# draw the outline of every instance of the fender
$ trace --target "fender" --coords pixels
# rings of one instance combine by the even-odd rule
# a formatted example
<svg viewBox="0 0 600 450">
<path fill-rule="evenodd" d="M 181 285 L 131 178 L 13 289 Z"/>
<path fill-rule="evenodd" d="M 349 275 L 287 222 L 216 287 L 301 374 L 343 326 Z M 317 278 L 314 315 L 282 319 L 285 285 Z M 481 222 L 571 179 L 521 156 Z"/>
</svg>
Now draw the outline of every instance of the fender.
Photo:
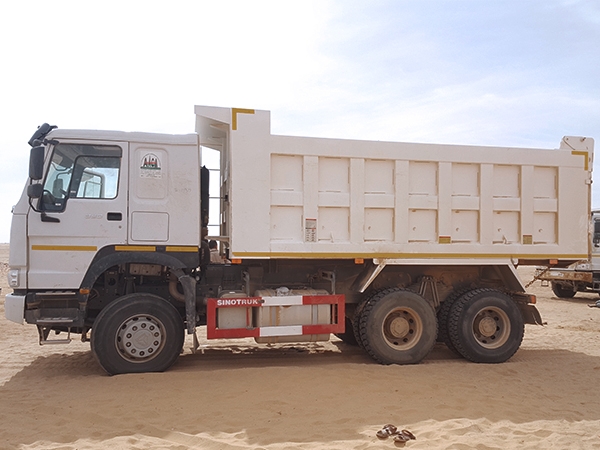
<svg viewBox="0 0 600 450">
<path fill-rule="evenodd" d="M 179 269 L 184 269 L 190 266 L 176 256 L 177 253 L 168 254 L 160 251 L 117 251 L 113 245 L 102 249 L 98 252 L 92 261 L 81 283 L 80 289 L 85 290 L 91 289 L 99 276 L 112 266 L 129 263 L 155 264 L 165 266 L 174 270 Z"/>
<path fill-rule="evenodd" d="M 177 277 L 182 284 L 185 298 L 187 327 L 190 334 L 195 330 L 195 308 L 196 286 L 195 279 L 184 273 L 184 269 L 190 267 L 197 267 L 198 262 L 199 248 L 189 247 L 195 251 L 175 252 L 167 253 L 165 247 L 142 247 L 145 251 L 119 251 L 116 246 L 110 246 L 102 249 L 96 254 L 85 275 L 81 284 L 78 296 L 78 301 L 82 306 L 87 304 L 89 294 L 96 280 L 107 270 L 111 267 L 122 264 L 131 263 L 152 264 L 161 265 L 169 268 Z"/>
</svg>

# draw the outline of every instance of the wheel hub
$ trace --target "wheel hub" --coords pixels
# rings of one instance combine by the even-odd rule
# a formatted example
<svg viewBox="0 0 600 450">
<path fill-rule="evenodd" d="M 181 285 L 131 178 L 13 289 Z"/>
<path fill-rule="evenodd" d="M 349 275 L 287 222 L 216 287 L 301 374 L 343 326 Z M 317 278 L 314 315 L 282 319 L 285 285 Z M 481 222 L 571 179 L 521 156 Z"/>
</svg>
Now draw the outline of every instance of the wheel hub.
<svg viewBox="0 0 600 450">
<path fill-rule="evenodd" d="M 389 346 L 396 350 L 408 350 L 418 343 L 421 336 L 423 327 L 420 319 L 411 308 L 397 308 L 389 313 L 385 319 L 382 328 L 384 339 Z"/>
<path fill-rule="evenodd" d="M 150 316 L 134 316 L 125 321 L 120 327 L 116 337 L 116 341 L 117 347 L 123 357 L 131 361 L 139 362 L 151 359 L 158 354 L 164 343 L 161 328 L 157 319 Z"/>
<path fill-rule="evenodd" d="M 490 337 L 494 335 L 497 330 L 497 326 L 496 322 L 493 318 L 488 316 L 483 318 L 479 323 L 479 326 L 478 326 L 480 334 L 486 337 Z"/>
<path fill-rule="evenodd" d="M 476 316 L 473 325 L 473 331 L 475 339 L 485 348 L 492 349 L 499 348 L 507 342 L 511 331 L 510 320 L 505 312 L 501 308 L 493 306 L 481 310 Z"/>
<path fill-rule="evenodd" d="M 390 324 L 390 333 L 395 337 L 400 339 L 407 335 L 410 329 L 409 322 L 403 317 L 395 317 Z"/>
</svg>

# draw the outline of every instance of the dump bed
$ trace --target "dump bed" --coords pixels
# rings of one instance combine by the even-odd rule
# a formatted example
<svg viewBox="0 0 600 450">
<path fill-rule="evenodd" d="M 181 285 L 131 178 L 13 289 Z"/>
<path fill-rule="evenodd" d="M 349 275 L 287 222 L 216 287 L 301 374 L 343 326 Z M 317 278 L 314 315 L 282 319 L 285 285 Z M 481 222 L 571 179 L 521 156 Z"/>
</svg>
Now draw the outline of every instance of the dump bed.
<svg viewBox="0 0 600 450">
<path fill-rule="evenodd" d="M 589 138 L 564 137 L 558 149 L 541 149 L 402 143 L 280 136 L 270 134 L 270 113 L 266 111 L 196 106 L 196 126 L 202 145 L 222 151 L 223 205 L 223 234 L 229 241 L 232 258 L 371 258 L 464 260 L 506 258 L 528 262 L 552 259 L 571 261 L 587 258 L 593 140 Z"/>
</svg>

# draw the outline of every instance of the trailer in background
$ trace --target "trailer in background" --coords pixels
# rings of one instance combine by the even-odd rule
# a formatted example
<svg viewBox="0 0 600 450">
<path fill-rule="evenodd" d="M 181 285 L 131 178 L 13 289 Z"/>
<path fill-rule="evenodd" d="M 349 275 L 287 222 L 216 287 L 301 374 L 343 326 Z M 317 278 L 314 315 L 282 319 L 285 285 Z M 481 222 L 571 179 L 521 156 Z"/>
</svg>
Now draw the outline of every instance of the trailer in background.
<svg viewBox="0 0 600 450">
<path fill-rule="evenodd" d="M 560 298 L 571 298 L 575 296 L 577 292 L 594 293 L 600 293 L 600 211 L 594 209 L 591 214 L 590 241 L 590 253 L 588 258 L 574 263 L 566 267 L 555 266 L 539 267 L 536 271 L 535 278 L 541 280 L 543 285 L 550 285 L 555 295 Z"/>
</svg>

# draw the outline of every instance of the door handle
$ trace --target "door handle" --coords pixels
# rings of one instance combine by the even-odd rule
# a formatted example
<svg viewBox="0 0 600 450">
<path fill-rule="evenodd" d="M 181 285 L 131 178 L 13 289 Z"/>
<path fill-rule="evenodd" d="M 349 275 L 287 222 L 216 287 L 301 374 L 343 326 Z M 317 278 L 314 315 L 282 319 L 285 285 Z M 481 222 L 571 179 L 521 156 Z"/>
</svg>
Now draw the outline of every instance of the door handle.
<svg viewBox="0 0 600 450">
<path fill-rule="evenodd" d="M 118 212 L 108 212 L 107 215 L 107 220 L 112 221 L 121 221 L 122 219 L 122 213 Z"/>
<path fill-rule="evenodd" d="M 56 217 L 50 216 L 49 216 L 44 212 L 42 212 L 41 215 L 41 221 L 44 222 L 59 223 L 60 221 L 60 219 Z"/>
</svg>

